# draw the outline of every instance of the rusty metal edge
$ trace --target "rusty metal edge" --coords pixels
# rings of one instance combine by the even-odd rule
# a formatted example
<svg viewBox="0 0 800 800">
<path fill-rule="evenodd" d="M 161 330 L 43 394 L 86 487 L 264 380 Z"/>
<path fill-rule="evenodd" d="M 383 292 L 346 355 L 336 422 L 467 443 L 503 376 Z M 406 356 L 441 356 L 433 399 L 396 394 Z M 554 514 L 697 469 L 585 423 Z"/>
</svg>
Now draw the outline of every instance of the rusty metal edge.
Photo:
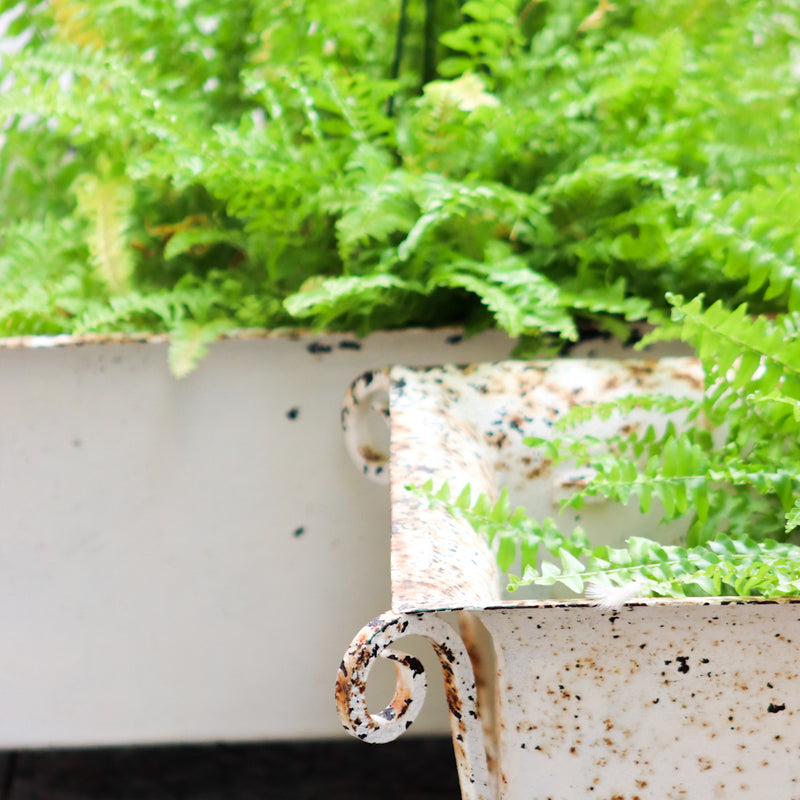
<svg viewBox="0 0 800 800">
<path fill-rule="evenodd" d="M 579 598 L 567 600 L 547 599 L 543 600 L 499 601 L 494 603 L 455 606 L 421 607 L 401 603 L 393 607 L 393 611 L 400 613 L 433 613 L 505 610 L 514 609 L 579 608 L 590 608 L 599 606 L 596 601 Z M 793 596 L 773 598 L 730 596 L 702 596 L 698 597 L 674 598 L 639 598 L 626 602 L 623 607 L 698 606 L 755 605 L 800 605 L 800 597 Z"/>
</svg>

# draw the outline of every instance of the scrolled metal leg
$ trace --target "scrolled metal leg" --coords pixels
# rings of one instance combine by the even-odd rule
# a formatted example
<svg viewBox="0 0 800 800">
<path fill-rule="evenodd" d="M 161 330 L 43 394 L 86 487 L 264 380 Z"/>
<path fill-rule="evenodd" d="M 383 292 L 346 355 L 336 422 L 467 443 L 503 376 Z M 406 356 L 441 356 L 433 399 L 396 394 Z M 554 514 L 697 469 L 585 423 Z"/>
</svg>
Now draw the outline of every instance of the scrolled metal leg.
<svg viewBox="0 0 800 800">
<path fill-rule="evenodd" d="M 423 665 L 419 659 L 390 647 L 396 640 L 411 635 L 419 635 L 429 640 L 437 653 L 443 671 L 463 800 L 488 800 L 494 796 L 491 777 L 488 771 L 480 721 L 478 717 L 475 681 L 469 657 L 462 641 L 453 628 L 433 613 L 400 614 L 388 612 L 369 623 L 356 637 L 345 655 L 339 670 L 336 689 L 337 708 L 342 725 L 351 735 L 370 743 L 385 743 L 394 740 L 410 726 L 422 707 L 427 686 Z M 369 714 L 365 702 L 366 687 L 370 669 L 378 656 L 395 662 L 397 681 L 394 696 L 388 706 L 377 714 Z"/>
</svg>

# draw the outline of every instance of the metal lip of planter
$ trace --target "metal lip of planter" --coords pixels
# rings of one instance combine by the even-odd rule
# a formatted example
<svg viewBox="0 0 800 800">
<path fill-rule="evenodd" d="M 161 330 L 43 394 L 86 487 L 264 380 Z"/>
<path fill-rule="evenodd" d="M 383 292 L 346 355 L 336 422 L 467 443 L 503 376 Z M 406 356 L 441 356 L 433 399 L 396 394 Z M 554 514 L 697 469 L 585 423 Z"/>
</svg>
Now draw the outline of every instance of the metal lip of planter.
<svg viewBox="0 0 800 800">
<path fill-rule="evenodd" d="M 800 797 L 800 600 L 745 600 L 734 598 L 634 599 L 616 608 L 604 608 L 586 599 L 534 597 L 514 601 L 503 595 L 493 552 L 471 528 L 404 488 L 434 480 L 496 496 L 503 487 L 530 509 L 553 505 L 583 476 L 541 461 L 522 439 L 544 432 L 573 403 L 662 390 L 699 397 L 704 380 L 699 363 L 690 357 L 654 360 L 565 359 L 415 370 L 399 367 L 354 384 L 344 415 L 350 448 L 364 472 L 380 480 L 388 470 L 392 501 L 392 609 L 369 623 L 356 637 L 341 664 L 335 691 L 340 719 L 346 730 L 363 741 L 388 743 L 409 728 L 422 703 L 427 682 L 420 661 L 396 649 L 395 643 L 412 632 L 430 640 L 442 666 L 462 795 L 467 800 L 570 800 L 587 797 L 605 800 L 663 800 L 667 798 L 734 798 L 790 800 Z M 379 459 L 365 460 L 364 426 L 356 423 L 383 392 L 389 395 L 391 437 L 389 470 Z M 373 715 L 366 709 L 364 694 L 369 672 L 378 657 L 394 662 L 397 678 L 395 694 L 388 707 Z M 626 538 L 640 523 L 599 501 L 580 511 L 610 545 Z M 609 427 L 660 423 L 634 414 L 610 419 Z"/>
</svg>

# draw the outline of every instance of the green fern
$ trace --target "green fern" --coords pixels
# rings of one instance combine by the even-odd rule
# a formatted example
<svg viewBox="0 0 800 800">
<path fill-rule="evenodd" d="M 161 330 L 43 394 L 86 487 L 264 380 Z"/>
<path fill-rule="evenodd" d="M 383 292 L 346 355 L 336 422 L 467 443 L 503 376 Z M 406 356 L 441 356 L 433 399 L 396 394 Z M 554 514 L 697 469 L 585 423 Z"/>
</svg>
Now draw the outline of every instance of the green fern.
<svg viewBox="0 0 800 800">
<path fill-rule="evenodd" d="M 25 38 L 21 51 L 2 54 L 3 91 L 0 97 L 0 258 L 19 259 L 0 291 L 0 329 L 5 334 L 80 330 L 106 304 L 105 326 L 206 324 L 224 318 L 232 325 L 325 327 L 358 331 L 456 323 L 474 331 L 494 325 L 522 338 L 519 353 L 557 352 L 590 327 L 626 340 L 636 320 L 666 321 L 669 291 L 778 315 L 800 308 L 798 272 L 800 183 L 794 168 L 800 140 L 800 107 L 795 76 L 797 29 L 794 0 L 709 0 L 700 16 L 691 0 L 655 5 L 623 0 L 600 7 L 592 0 L 566 4 L 476 0 L 436 5 L 436 34 L 424 33 L 421 4 L 410 4 L 398 77 L 390 79 L 399 18 L 397 6 L 350 0 L 346 14 L 327 0 L 190 2 L 74 0 L 0 0 L 11 35 Z M 57 220 L 65 239 L 45 255 L 54 268 L 34 286 L 20 277 L 27 259 L 17 224 L 51 225 Z M 215 299 L 210 319 L 185 304 L 181 316 L 158 306 L 186 278 L 203 282 Z M 748 409 L 790 430 L 796 419 L 788 384 L 776 400 L 762 381 Z M 116 295 L 132 291 L 125 314 Z M 719 414 L 733 398 L 717 397 Z"/>
<path fill-rule="evenodd" d="M 508 571 L 517 560 L 522 563 L 522 575 L 510 575 L 508 589 L 514 591 L 525 585 L 552 586 L 558 583 L 571 592 L 597 597 L 642 597 L 733 596 L 773 598 L 800 594 L 800 546 L 770 539 L 757 540 L 747 536 L 733 537 L 721 534 L 702 545 L 690 547 L 661 544 L 645 537 L 631 537 L 624 547 L 592 546 L 581 528 L 576 528 L 569 537 L 562 535 L 553 519 L 534 520 L 521 506 L 511 511 L 507 489 L 493 505 L 484 494 L 471 504 L 468 486 L 452 501 L 447 484 L 434 492 L 433 481 L 419 487 L 405 487 L 465 521 L 485 537 L 494 550 L 501 570 Z M 631 590 L 631 596 L 602 591 L 613 586 Z"/>
</svg>

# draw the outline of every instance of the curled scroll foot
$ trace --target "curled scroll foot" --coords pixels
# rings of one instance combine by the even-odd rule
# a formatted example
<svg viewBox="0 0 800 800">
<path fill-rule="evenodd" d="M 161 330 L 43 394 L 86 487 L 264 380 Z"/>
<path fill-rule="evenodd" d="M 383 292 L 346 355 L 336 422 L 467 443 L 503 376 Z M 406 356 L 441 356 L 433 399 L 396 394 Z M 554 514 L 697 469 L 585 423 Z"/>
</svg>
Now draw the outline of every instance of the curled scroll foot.
<svg viewBox="0 0 800 800">
<path fill-rule="evenodd" d="M 469 657 L 462 641 L 453 628 L 433 613 L 400 614 L 388 612 L 368 623 L 354 639 L 340 666 L 336 688 L 337 710 L 344 728 L 355 737 L 371 743 L 385 743 L 394 740 L 410 726 L 422 707 L 427 687 L 424 669 L 418 658 L 397 650 L 391 646 L 396 640 L 409 635 L 419 635 L 429 640 L 437 653 L 443 672 L 463 800 L 486 800 L 494 796 L 491 778 L 488 771 L 481 724 L 477 714 L 475 681 Z M 371 667 L 378 656 L 395 663 L 397 679 L 394 695 L 389 705 L 376 715 L 368 712 L 365 699 L 367 681 Z"/>
</svg>

